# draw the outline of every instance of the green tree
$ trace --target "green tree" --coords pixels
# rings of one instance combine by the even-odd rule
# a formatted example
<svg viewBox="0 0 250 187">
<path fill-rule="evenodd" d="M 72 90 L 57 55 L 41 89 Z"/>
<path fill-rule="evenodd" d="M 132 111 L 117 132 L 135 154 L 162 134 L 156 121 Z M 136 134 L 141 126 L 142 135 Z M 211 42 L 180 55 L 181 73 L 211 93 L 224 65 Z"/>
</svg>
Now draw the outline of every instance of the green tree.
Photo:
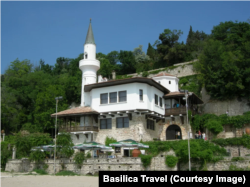
<svg viewBox="0 0 250 187">
<path fill-rule="evenodd" d="M 101 63 L 100 66 L 100 68 L 97 73 L 100 75 L 103 75 L 101 76 L 106 77 L 110 79 L 113 69 L 114 71 L 114 66 L 109 62 L 110 61 L 106 59 L 102 59 L 100 63 Z"/>
<path fill-rule="evenodd" d="M 63 157 L 69 158 L 70 157 L 74 154 L 73 145 L 74 145 L 72 141 L 70 133 L 60 133 L 57 137 L 57 151 L 58 155 L 62 156 Z"/>
<path fill-rule="evenodd" d="M 186 42 L 186 54 L 185 61 L 191 61 L 189 60 L 197 59 L 201 52 L 202 52 L 204 44 L 204 42 L 208 37 L 209 36 L 202 31 L 201 32 L 199 31 L 194 32 L 192 29 L 192 26 L 190 26 L 190 28 L 188 36 Z"/>
<path fill-rule="evenodd" d="M 126 74 L 135 73 L 136 71 L 135 62 L 135 58 L 132 51 L 122 51 L 121 49 L 119 56 L 119 60 L 121 64 L 120 65 L 121 68 L 119 73 L 117 73 L 123 75 Z"/>
<path fill-rule="evenodd" d="M 137 73 L 142 72 L 148 70 L 149 70 L 148 64 L 150 59 L 148 55 L 145 54 L 145 52 L 143 52 L 142 47 L 142 45 L 139 45 L 139 47 L 134 49 L 133 53 L 135 58 L 136 66 L 135 64 L 136 70 L 136 72 L 139 72 Z"/>
<path fill-rule="evenodd" d="M 111 65 L 116 65 L 119 61 L 119 52 L 117 51 L 111 51 L 111 52 L 107 54 L 107 58 L 109 61 Z"/>
<path fill-rule="evenodd" d="M 219 25 L 214 27 L 212 31 L 211 37 L 205 44 L 203 51 L 199 57 L 199 61 L 194 66 L 196 71 L 200 73 L 200 78 L 205 85 L 206 89 L 211 96 L 213 98 L 221 100 L 230 99 L 237 97 L 245 97 L 250 98 L 250 86 L 249 88 L 250 80 L 249 76 L 250 70 L 250 56 L 249 52 L 250 48 L 250 24 L 243 22 L 234 22 L 230 21 L 228 22 L 220 23 Z"/>
<path fill-rule="evenodd" d="M 174 64 L 174 63 L 178 63 L 183 61 L 185 57 L 185 45 L 182 43 L 181 43 L 178 41 L 180 37 L 183 33 L 181 30 L 175 30 L 171 31 L 170 29 L 165 29 L 164 32 L 159 35 L 159 40 L 156 41 L 154 45 L 157 47 L 157 51 L 159 55 L 159 60 L 155 65 L 156 68 L 170 66 Z"/>
<path fill-rule="evenodd" d="M 148 56 L 152 59 L 156 58 L 155 57 L 156 50 L 154 49 L 150 43 L 149 42 L 147 52 L 147 56 Z"/>
</svg>

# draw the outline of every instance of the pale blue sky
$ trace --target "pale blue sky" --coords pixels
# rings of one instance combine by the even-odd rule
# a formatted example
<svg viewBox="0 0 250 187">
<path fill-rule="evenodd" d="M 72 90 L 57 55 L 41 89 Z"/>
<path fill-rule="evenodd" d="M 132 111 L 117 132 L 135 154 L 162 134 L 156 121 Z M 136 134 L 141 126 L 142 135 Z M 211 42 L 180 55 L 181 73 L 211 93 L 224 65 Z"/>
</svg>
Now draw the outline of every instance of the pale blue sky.
<svg viewBox="0 0 250 187">
<path fill-rule="evenodd" d="M 76 58 L 82 52 L 89 24 L 89 19 L 92 18 L 92 26 L 97 47 L 97 52 L 101 52 L 105 54 L 115 50 L 132 50 L 140 45 L 143 45 L 143 49 L 146 53 L 148 43 L 154 44 L 164 29 L 176 29 L 184 32 L 180 40 L 186 42 L 186 38 L 191 24 L 194 31 L 198 30 L 210 34 L 213 27 L 217 25 L 221 22 L 230 21 L 247 21 L 250 17 L 250 1 L 236 2 L 218 2 L 214 1 L 206 2 L 199 2 L 195 1 L 189 2 L 182 1 L 182 2 L 161 1 L 155 2 L 141 1 L 133 2 L 103 2 L 77 1 L 73 2 L 63 1 L 48 2 L 50 1 L 37 2 L 27 1 L 20 2 L 6 1 L 1 1 L 1 75 L 7 69 L 11 62 L 17 58 L 20 60 L 28 59 L 33 63 L 38 65 L 40 59 L 43 59 L 47 64 L 54 65 L 58 57 Z"/>
</svg>

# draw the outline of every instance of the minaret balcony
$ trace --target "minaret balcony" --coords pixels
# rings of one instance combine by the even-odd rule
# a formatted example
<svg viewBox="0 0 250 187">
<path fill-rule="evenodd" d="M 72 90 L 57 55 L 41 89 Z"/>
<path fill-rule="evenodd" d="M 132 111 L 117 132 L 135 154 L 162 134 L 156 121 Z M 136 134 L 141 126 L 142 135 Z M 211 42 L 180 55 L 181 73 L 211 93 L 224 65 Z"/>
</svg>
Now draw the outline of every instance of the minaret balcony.
<svg viewBox="0 0 250 187">
<path fill-rule="evenodd" d="M 89 59 L 82 59 L 81 61 L 80 59 L 79 66 L 79 67 L 88 66 L 94 66 L 98 67 L 99 70 L 100 66 L 100 61 L 99 60 Z"/>
</svg>

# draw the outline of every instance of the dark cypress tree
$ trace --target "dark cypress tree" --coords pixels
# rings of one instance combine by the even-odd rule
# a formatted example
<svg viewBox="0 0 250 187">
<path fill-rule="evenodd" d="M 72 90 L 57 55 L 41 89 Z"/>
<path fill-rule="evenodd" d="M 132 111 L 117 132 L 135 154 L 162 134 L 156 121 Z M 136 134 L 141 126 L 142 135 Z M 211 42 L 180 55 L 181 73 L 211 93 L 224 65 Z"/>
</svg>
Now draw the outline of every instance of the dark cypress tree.
<svg viewBox="0 0 250 187">
<path fill-rule="evenodd" d="M 150 42 L 148 45 L 147 54 L 151 59 L 154 59 L 155 55 L 155 49 L 151 46 Z"/>
<path fill-rule="evenodd" d="M 194 33 L 192 30 L 192 26 L 190 26 L 190 28 L 189 33 L 187 38 L 186 43 L 187 46 L 191 46 L 192 44 Z"/>
</svg>

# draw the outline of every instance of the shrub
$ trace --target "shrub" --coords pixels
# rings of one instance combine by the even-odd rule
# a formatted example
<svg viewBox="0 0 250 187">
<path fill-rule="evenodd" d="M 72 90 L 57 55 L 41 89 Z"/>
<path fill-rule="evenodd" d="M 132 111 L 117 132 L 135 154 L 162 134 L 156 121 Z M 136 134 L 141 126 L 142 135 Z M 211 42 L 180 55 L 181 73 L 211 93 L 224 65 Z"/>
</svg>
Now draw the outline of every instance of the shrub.
<svg viewBox="0 0 250 187">
<path fill-rule="evenodd" d="M 232 157 L 231 161 L 241 161 L 246 160 L 244 158 L 240 157 Z"/>
<path fill-rule="evenodd" d="M 67 158 L 71 157 L 74 153 L 73 146 L 74 145 L 72 141 L 70 133 L 62 133 L 58 136 L 57 137 L 57 141 L 58 149 L 57 147 L 58 151 L 57 149 L 58 154 L 62 156 Z"/>
<path fill-rule="evenodd" d="M 86 158 L 91 158 L 91 155 L 89 151 L 86 156 Z"/>
<path fill-rule="evenodd" d="M 229 171 L 250 171 L 250 168 L 246 167 L 248 168 L 240 168 L 234 165 L 230 165 L 229 167 Z"/>
<path fill-rule="evenodd" d="M 5 168 L 7 162 L 10 157 L 11 159 L 11 152 L 12 154 L 11 150 L 8 150 L 8 142 L 4 141 L 2 141 L 1 144 L 1 168 Z"/>
<path fill-rule="evenodd" d="M 59 176 L 75 176 L 75 175 L 79 176 L 79 174 L 77 174 L 71 171 L 61 171 L 57 173 L 54 175 Z"/>
<path fill-rule="evenodd" d="M 146 168 L 147 167 L 151 164 L 151 160 L 153 156 L 151 155 L 144 155 L 140 154 L 139 157 L 140 157 L 144 167 Z"/>
<path fill-rule="evenodd" d="M 172 155 L 167 155 L 165 161 L 165 162 L 167 166 L 172 168 L 172 167 L 176 166 L 177 162 L 178 162 L 178 158 Z"/>
<path fill-rule="evenodd" d="M 78 167 L 80 167 L 85 159 L 85 155 L 84 152 L 77 152 L 74 157 L 74 159 L 73 159 L 75 163 L 76 163 Z"/>
<path fill-rule="evenodd" d="M 30 156 L 29 157 L 30 160 L 32 161 L 39 162 L 45 159 L 45 153 L 43 152 L 39 149 L 38 149 L 35 151 L 31 152 Z"/>
<path fill-rule="evenodd" d="M 32 170 L 41 175 L 44 175 L 49 174 L 43 169 L 34 169 L 36 170 Z"/>
<path fill-rule="evenodd" d="M 150 74 L 146 71 L 145 70 L 142 74 L 142 77 L 148 77 L 149 75 Z"/>
</svg>

